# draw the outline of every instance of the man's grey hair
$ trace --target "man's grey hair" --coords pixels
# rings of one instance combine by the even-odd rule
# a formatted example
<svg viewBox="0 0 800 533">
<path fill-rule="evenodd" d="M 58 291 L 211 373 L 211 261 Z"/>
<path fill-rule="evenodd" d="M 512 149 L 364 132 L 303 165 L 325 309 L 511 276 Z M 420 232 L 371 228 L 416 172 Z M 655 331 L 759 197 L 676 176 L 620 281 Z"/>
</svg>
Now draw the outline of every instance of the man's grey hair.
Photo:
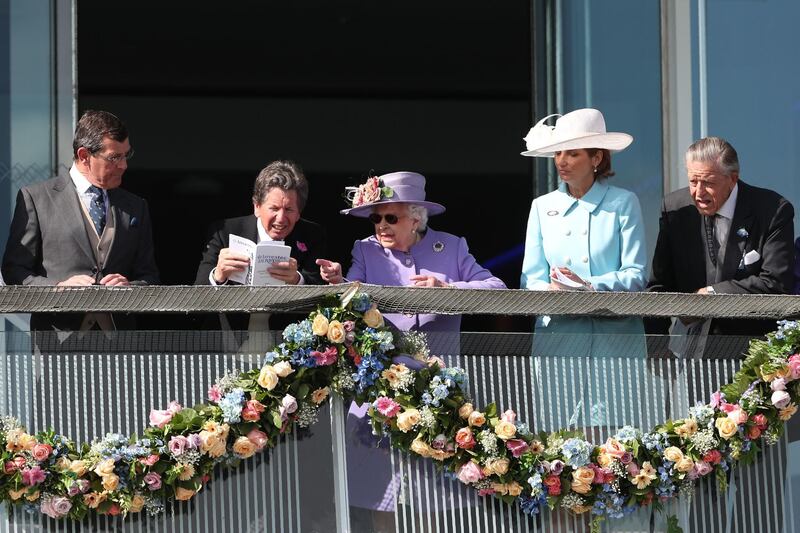
<svg viewBox="0 0 800 533">
<path fill-rule="evenodd" d="M 738 174 L 740 169 L 737 152 L 730 143 L 719 137 L 711 137 L 703 138 L 693 143 L 688 149 L 686 153 L 685 159 L 687 163 L 691 162 L 712 163 L 725 175 Z"/>
<path fill-rule="evenodd" d="M 428 209 L 420 205 L 416 204 L 409 203 L 407 206 L 408 212 L 411 217 L 419 220 L 419 224 L 417 230 L 419 232 L 427 230 L 428 214 Z"/>
<path fill-rule="evenodd" d="M 278 188 L 284 191 L 288 191 L 292 190 L 296 191 L 299 211 L 303 210 L 307 200 L 309 191 L 309 186 L 307 181 L 300 166 L 292 161 L 284 160 L 279 160 L 271 163 L 261 170 L 255 181 L 252 199 L 254 204 L 259 205 L 263 203 L 267 195 L 272 188 Z"/>
</svg>

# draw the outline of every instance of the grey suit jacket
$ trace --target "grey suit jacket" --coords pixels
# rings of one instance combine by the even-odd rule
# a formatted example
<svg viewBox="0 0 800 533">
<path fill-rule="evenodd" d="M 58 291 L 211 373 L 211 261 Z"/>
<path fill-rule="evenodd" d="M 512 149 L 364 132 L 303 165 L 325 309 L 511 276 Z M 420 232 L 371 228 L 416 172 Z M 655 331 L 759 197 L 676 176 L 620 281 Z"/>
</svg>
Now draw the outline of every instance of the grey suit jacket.
<svg viewBox="0 0 800 533">
<path fill-rule="evenodd" d="M 54 285 L 74 275 L 84 274 L 100 278 L 107 274 L 116 273 L 126 276 L 131 283 L 136 285 L 155 284 L 160 281 L 154 257 L 151 222 L 146 200 L 121 189 L 108 190 L 109 216 L 114 216 L 115 226 L 114 238 L 104 264 L 98 265 L 85 227 L 82 207 L 69 175 L 61 176 L 20 189 L 2 264 L 2 274 L 6 284 L 29 285 Z"/>
</svg>

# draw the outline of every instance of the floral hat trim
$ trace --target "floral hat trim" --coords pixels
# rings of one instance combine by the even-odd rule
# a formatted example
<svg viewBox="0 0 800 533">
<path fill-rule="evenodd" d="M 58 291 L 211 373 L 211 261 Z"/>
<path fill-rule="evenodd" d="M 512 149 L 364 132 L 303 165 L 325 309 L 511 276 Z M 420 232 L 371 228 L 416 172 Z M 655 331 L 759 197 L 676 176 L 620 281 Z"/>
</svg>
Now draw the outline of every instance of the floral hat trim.
<svg viewBox="0 0 800 533">
<path fill-rule="evenodd" d="M 394 196 L 394 192 L 392 188 L 384 184 L 383 180 L 375 176 L 371 176 L 365 183 L 357 187 L 346 187 L 345 192 L 345 198 L 352 208 L 368 205 Z"/>
</svg>

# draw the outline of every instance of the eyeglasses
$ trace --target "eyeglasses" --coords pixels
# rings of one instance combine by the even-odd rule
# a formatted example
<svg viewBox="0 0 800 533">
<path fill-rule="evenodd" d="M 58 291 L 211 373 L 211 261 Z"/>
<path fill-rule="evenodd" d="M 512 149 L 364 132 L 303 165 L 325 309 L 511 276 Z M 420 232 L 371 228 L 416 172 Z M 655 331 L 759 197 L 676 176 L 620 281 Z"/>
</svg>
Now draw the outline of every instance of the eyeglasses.
<svg viewBox="0 0 800 533">
<path fill-rule="evenodd" d="M 373 224 L 379 224 L 385 219 L 386 223 L 390 225 L 397 224 L 402 215 L 400 216 L 393 214 L 381 215 L 377 213 L 371 213 L 368 218 Z"/>
<path fill-rule="evenodd" d="M 129 160 L 134 156 L 134 152 L 132 149 L 125 154 L 117 154 L 109 156 L 97 153 L 93 153 L 92 155 L 99 158 L 104 160 L 112 164 L 118 164 L 124 160 Z"/>
</svg>

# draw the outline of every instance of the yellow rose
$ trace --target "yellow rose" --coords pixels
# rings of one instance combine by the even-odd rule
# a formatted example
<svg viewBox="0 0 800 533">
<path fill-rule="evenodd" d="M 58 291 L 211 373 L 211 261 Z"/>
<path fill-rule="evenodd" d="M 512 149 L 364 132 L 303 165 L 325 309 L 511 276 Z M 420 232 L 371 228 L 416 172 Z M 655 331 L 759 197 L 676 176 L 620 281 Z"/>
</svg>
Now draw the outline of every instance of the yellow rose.
<svg viewBox="0 0 800 533">
<path fill-rule="evenodd" d="M 377 307 L 373 305 L 370 309 L 365 312 L 363 318 L 364 321 L 368 327 L 376 328 L 380 327 L 384 325 L 384 321 L 381 313 L 378 311 Z"/>
<path fill-rule="evenodd" d="M 791 403 L 786 407 L 779 411 L 779 419 L 783 421 L 787 421 L 797 412 L 798 408 L 796 404 Z"/>
<path fill-rule="evenodd" d="M 320 336 L 324 336 L 328 333 L 329 321 L 325 316 L 321 314 L 317 314 L 313 320 L 312 327 L 312 331 L 314 335 Z"/>
<path fill-rule="evenodd" d="M 682 452 L 679 448 L 673 446 L 665 449 L 664 452 L 664 457 L 668 460 L 675 463 L 679 462 L 684 456 Z"/>
<path fill-rule="evenodd" d="M 183 464 L 182 469 L 178 477 L 180 480 L 185 481 L 190 480 L 195 474 L 195 469 L 193 465 L 189 464 Z"/>
<path fill-rule="evenodd" d="M 407 432 L 412 429 L 415 425 L 419 423 L 420 419 L 420 414 L 418 410 L 412 408 L 404 411 L 397 416 L 397 425 L 399 429 L 403 432 Z"/>
<path fill-rule="evenodd" d="M 35 437 L 28 434 L 24 433 L 20 437 L 18 443 L 20 447 L 24 450 L 30 450 L 38 443 Z"/>
<path fill-rule="evenodd" d="M 591 483 L 594 479 L 595 475 L 595 471 L 591 468 L 584 467 L 580 467 L 571 473 L 574 481 L 585 483 Z"/>
<path fill-rule="evenodd" d="M 129 511 L 133 513 L 138 513 L 144 508 L 145 500 L 143 496 L 137 493 L 133 497 L 130 504 Z"/>
<path fill-rule="evenodd" d="M 101 477 L 105 477 L 114 473 L 115 464 L 113 459 L 109 458 L 100 462 L 95 466 L 94 471 L 97 475 Z"/>
<path fill-rule="evenodd" d="M 204 430 L 199 433 L 200 443 L 200 448 L 202 452 L 207 453 L 216 446 L 220 440 L 218 435 L 216 431 L 210 431 Z"/>
<path fill-rule="evenodd" d="M 327 332 L 327 338 L 332 342 L 336 344 L 340 344 L 344 342 L 346 333 L 343 325 L 339 320 L 334 320 L 330 322 Z"/>
<path fill-rule="evenodd" d="M 509 460 L 506 458 L 496 458 L 494 459 L 490 459 L 486 461 L 485 468 L 489 473 L 488 475 L 494 474 L 499 475 L 503 475 L 507 473 L 509 466 Z"/>
<path fill-rule="evenodd" d="M 62 472 L 68 470 L 69 470 L 71 462 L 66 456 L 61 456 L 63 457 L 59 458 L 55 465 L 55 469 Z"/>
<path fill-rule="evenodd" d="M 689 456 L 685 456 L 679 460 L 676 464 L 676 468 L 679 472 L 683 472 L 685 473 L 691 471 L 694 466 L 693 460 Z"/>
<path fill-rule="evenodd" d="M 273 367 L 273 369 L 280 378 L 284 378 L 294 372 L 294 370 L 289 363 L 285 361 L 277 362 Z"/>
<path fill-rule="evenodd" d="M 460 417 L 461 418 L 466 420 L 474 410 L 473 405 L 470 403 L 464 403 L 459 409 L 458 413 Z"/>
<path fill-rule="evenodd" d="M 238 438 L 234 441 L 233 448 L 233 452 L 239 456 L 243 458 L 248 458 L 255 454 L 256 448 L 257 448 L 255 444 L 246 437 L 243 436 Z"/>
<path fill-rule="evenodd" d="M 21 498 L 23 494 L 27 491 L 27 487 L 22 487 L 21 489 L 15 490 L 10 489 L 9 488 L 8 493 L 12 500 L 17 500 Z"/>
<path fill-rule="evenodd" d="M 687 438 L 693 435 L 697 432 L 698 428 L 697 422 L 694 418 L 690 418 L 683 421 L 683 424 L 675 428 L 675 433 L 679 436 L 683 438 Z"/>
<path fill-rule="evenodd" d="M 720 434 L 725 440 L 729 439 L 737 433 L 738 429 L 738 425 L 731 419 L 727 417 L 716 418 L 715 426 Z"/>
<path fill-rule="evenodd" d="M 417 437 L 412 443 L 410 447 L 411 451 L 421 456 L 426 458 L 431 456 L 432 448 L 425 442 L 421 438 Z"/>
<path fill-rule="evenodd" d="M 323 388 L 319 388 L 312 392 L 311 397 L 312 402 L 318 405 L 325 401 L 328 396 L 330 391 L 329 387 L 325 387 Z"/>
<path fill-rule="evenodd" d="M 470 426 L 481 427 L 486 423 L 485 415 L 478 411 L 473 411 L 468 418 L 468 422 Z"/>
<path fill-rule="evenodd" d="M 604 452 L 600 452 L 597 456 L 597 464 L 602 468 L 607 468 L 613 463 L 614 459 L 613 457 Z"/>
<path fill-rule="evenodd" d="M 512 483 L 507 484 L 507 490 L 509 495 L 511 496 L 515 496 L 515 497 L 520 495 L 522 491 L 522 486 L 518 483 L 515 481 L 510 482 Z"/>
<path fill-rule="evenodd" d="M 495 492 L 496 493 L 500 495 L 504 495 L 508 494 L 508 487 L 506 484 L 502 483 L 492 483 L 491 487 Z"/>
<path fill-rule="evenodd" d="M 119 484 L 119 477 L 115 474 L 110 474 L 102 478 L 102 482 L 103 488 L 107 491 L 112 491 L 116 490 Z"/>
<path fill-rule="evenodd" d="M 208 455 L 215 458 L 224 455 L 226 451 L 226 439 L 218 439 L 216 443 L 208 450 Z"/>
<path fill-rule="evenodd" d="M 259 375 L 257 379 L 258 384 L 262 387 L 270 391 L 274 389 L 277 386 L 279 378 L 274 366 L 269 365 L 265 365 L 261 370 Z"/>
<path fill-rule="evenodd" d="M 105 493 L 91 492 L 83 495 L 84 503 L 90 508 L 96 508 L 103 502 L 107 499 L 107 495 Z"/>
<path fill-rule="evenodd" d="M 175 496 L 176 500 L 182 501 L 186 501 L 190 499 L 195 495 L 195 491 L 181 487 L 177 487 L 175 491 Z"/>
<path fill-rule="evenodd" d="M 573 481 L 571 484 L 571 489 L 575 492 L 581 494 L 588 494 L 591 490 L 591 483 L 586 483 L 582 481 Z"/>
<path fill-rule="evenodd" d="M 494 430 L 498 437 L 503 440 L 507 440 L 514 437 L 516 433 L 516 429 L 515 425 L 509 422 L 501 420 L 495 426 Z"/>
</svg>

